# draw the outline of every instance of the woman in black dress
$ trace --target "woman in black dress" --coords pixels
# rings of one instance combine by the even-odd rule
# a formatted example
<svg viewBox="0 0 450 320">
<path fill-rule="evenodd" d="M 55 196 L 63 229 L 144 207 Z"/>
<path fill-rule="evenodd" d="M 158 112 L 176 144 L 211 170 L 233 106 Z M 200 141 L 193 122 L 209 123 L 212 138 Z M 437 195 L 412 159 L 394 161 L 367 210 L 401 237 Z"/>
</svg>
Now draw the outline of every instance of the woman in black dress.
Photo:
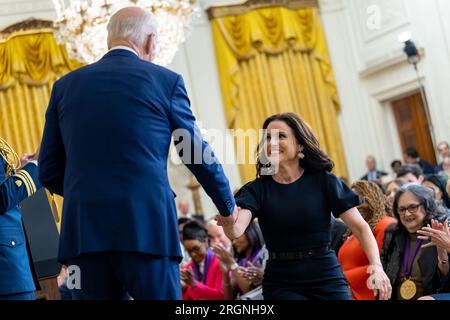
<svg viewBox="0 0 450 320">
<path fill-rule="evenodd" d="M 263 294 L 265 299 L 285 300 L 296 299 L 302 300 L 311 299 L 344 300 L 352 298 L 348 285 L 335 254 L 330 248 L 330 224 L 331 214 L 342 219 L 361 243 L 371 265 L 367 271 L 371 274 L 368 285 L 380 299 L 389 299 L 391 294 L 391 285 L 382 268 L 376 241 L 370 228 L 355 207 L 359 204 L 359 198 L 339 179 L 331 173 L 333 163 L 321 149 L 316 138 L 307 124 L 295 114 L 286 113 L 272 116 L 264 122 L 265 135 L 258 151 L 257 178 L 240 189 L 236 196 L 236 202 L 239 209 L 234 225 L 219 216 L 216 218 L 229 238 L 233 239 L 242 235 L 251 221 L 257 217 L 269 252 L 263 283 Z"/>
</svg>

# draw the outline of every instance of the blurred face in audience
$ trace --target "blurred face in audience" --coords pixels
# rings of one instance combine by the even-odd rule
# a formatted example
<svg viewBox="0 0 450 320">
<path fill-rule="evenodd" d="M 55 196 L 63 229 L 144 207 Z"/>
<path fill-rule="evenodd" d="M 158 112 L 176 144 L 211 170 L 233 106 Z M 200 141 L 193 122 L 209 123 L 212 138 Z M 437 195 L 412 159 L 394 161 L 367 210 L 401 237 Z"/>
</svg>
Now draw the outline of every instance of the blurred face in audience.
<svg viewBox="0 0 450 320">
<path fill-rule="evenodd" d="M 446 157 L 445 157 L 443 161 L 443 171 L 450 172 L 450 156 Z"/>
<path fill-rule="evenodd" d="M 406 229 L 409 233 L 413 234 L 423 227 L 424 221 L 426 215 L 423 206 L 415 196 L 411 192 L 407 191 L 400 196 L 398 203 L 398 212 L 401 222 Z"/>
<path fill-rule="evenodd" d="M 212 247 L 218 244 L 219 244 L 226 248 L 230 248 L 231 242 L 225 234 L 222 227 L 212 223 L 207 224 L 207 229 L 208 235 L 210 239 L 210 244 Z"/>
<path fill-rule="evenodd" d="M 372 171 L 376 170 L 376 162 L 374 158 L 375 157 L 369 156 L 366 160 L 366 164 L 368 171 Z"/>
<path fill-rule="evenodd" d="M 245 234 L 243 234 L 243 235 L 233 240 L 233 245 L 235 249 L 239 254 L 243 253 L 250 248 L 250 244 Z"/>
<path fill-rule="evenodd" d="M 404 156 L 404 162 L 407 164 L 412 164 L 416 163 L 416 160 L 418 159 L 411 157 L 405 153 Z"/>
<path fill-rule="evenodd" d="M 267 128 L 267 135 L 266 152 L 272 163 L 277 164 L 275 163 L 284 164 L 290 162 L 298 165 L 298 153 L 303 150 L 303 147 L 299 145 L 296 139 L 293 131 L 285 122 L 276 120 L 270 123 Z M 278 140 L 276 137 L 276 133 L 274 132 L 278 132 Z"/>
<path fill-rule="evenodd" d="M 198 240 L 186 240 L 182 242 L 185 249 L 194 262 L 198 264 L 204 261 L 208 247 L 208 243 L 206 242 L 202 242 Z"/>
<path fill-rule="evenodd" d="M 394 201 L 395 195 L 398 191 L 400 188 L 400 187 L 396 182 L 392 182 L 388 184 L 386 190 L 386 195 L 388 202 L 392 205 Z"/>
<path fill-rule="evenodd" d="M 441 201 L 443 196 L 442 191 L 434 184 L 430 181 L 425 181 L 421 184 L 424 186 L 428 187 L 434 191 L 435 195 L 436 202 L 437 201 Z"/>
<path fill-rule="evenodd" d="M 438 147 L 438 151 L 442 159 L 444 159 L 446 157 L 450 156 L 450 150 L 449 146 L 445 143 L 440 143 Z"/>
<path fill-rule="evenodd" d="M 394 164 L 392 168 L 393 172 L 396 174 L 398 174 L 402 168 L 402 164 L 399 162 L 398 162 Z"/>
<path fill-rule="evenodd" d="M 414 174 L 409 172 L 405 175 L 401 177 L 406 180 L 409 183 L 420 184 L 421 182 Z"/>
</svg>

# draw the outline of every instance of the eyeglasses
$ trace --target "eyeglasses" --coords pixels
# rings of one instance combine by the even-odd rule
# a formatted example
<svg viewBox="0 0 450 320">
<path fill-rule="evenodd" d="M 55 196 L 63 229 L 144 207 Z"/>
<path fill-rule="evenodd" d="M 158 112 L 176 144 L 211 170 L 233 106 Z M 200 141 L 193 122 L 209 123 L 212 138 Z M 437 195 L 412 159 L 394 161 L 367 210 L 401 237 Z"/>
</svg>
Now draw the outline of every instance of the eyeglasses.
<svg viewBox="0 0 450 320">
<path fill-rule="evenodd" d="M 398 207 L 397 211 L 398 211 L 399 214 L 402 215 L 406 213 L 406 209 L 409 213 L 413 214 L 417 212 L 418 210 L 422 205 L 423 204 L 412 204 L 406 207 Z"/>
</svg>

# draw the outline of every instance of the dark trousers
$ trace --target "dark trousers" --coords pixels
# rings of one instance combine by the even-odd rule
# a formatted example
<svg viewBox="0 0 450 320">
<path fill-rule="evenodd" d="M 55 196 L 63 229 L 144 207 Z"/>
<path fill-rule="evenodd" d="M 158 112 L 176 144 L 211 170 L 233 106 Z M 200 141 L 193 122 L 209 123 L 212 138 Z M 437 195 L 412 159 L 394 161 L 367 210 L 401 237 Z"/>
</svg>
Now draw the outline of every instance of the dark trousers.
<svg viewBox="0 0 450 320">
<path fill-rule="evenodd" d="M 68 261 L 68 265 L 75 265 L 79 267 L 80 275 L 81 292 L 77 293 L 76 298 L 87 300 L 120 300 L 127 299 L 128 295 L 137 300 L 181 300 L 181 291 L 179 267 L 179 261 L 175 258 L 158 256 L 134 252 L 103 252 L 85 254 Z M 71 278 L 76 279 L 75 275 L 69 275 L 68 288 L 75 283 Z"/>
</svg>

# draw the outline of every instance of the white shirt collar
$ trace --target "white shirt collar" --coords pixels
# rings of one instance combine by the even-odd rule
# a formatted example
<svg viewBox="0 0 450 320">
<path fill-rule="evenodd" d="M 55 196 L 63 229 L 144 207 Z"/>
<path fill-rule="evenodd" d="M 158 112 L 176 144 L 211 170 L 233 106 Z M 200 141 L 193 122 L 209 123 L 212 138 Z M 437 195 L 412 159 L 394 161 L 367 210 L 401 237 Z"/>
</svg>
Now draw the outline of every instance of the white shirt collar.
<svg viewBox="0 0 450 320">
<path fill-rule="evenodd" d="M 118 49 L 127 50 L 131 52 L 132 52 L 139 57 L 138 53 L 133 49 L 127 46 L 121 45 L 117 45 L 119 46 L 115 46 L 110 49 L 109 48 L 109 52 L 115 50 L 120 50 Z"/>
</svg>

